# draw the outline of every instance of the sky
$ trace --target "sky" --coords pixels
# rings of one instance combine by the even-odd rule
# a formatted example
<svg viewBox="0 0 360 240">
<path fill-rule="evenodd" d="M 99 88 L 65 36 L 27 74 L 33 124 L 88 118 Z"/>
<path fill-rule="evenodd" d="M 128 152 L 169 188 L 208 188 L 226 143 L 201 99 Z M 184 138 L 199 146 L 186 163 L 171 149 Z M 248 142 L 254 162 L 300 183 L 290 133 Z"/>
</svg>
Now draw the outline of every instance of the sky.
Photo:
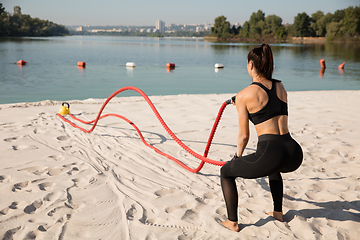
<svg viewBox="0 0 360 240">
<path fill-rule="evenodd" d="M 74 0 L 0 0 L 7 12 L 13 13 L 14 6 L 20 6 L 23 14 L 27 14 L 34 18 L 38 18 L 51 21 L 55 23 L 70 26 L 74 25 L 111 26 L 127 25 L 136 26 L 155 26 L 156 20 L 161 20 L 168 24 L 196 24 L 213 23 L 215 18 L 219 16 L 224 15 L 231 24 L 239 23 L 242 24 L 249 19 L 252 13 L 261 10 L 265 13 L 265 17 L 274 14 L 282 18 L 284 24 L 288 23 L 292 24 L 295 16 L 299 13 L 306 12 L 309 16 L 319 10 L 325 13 L 333 13 L 337 10 L 348 8 L 350 6 L 360 6 L 360 0 L 255 0 L 180 0 L 176 1 L 170 0 Z"/>
</svg>

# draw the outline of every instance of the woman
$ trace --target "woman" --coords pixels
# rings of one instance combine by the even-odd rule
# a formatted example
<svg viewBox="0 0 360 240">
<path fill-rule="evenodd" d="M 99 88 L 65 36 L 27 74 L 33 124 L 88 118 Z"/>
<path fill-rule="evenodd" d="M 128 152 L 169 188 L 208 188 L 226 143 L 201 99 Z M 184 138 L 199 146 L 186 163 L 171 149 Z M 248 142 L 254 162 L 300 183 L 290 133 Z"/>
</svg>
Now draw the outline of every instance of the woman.
<svg viewBox="0 0 360 240">
<path fill-rule="evenodd" d="M 282 207 L 283 191 L 283 187 L 282 178 L 280 172 L 284 173 L 295 171 L 301 164 L 303 158 L 303 154 L 300 145 L 290 136 L 288 128 L 287 93 L 281 81 L 272 78 L 274 63 L 271 49 L 268 44 L 263 44 L 259 47 L 255 47 L 248 53 L 247 62 L 247 66 L 248 72 L 252 79 L 252 84 L 241 91 L 236 95 L 235 102 L 236 108 L 238 112 L 239 128 L 237 143 L 237 151 L 232 160 L 227 162 L 221 169 L 221 185 L 227 209 L 228 216 L 228 220 L 222 222 L 224 226 L 234 231 L 239 231 L 237 214 L 238 200 L 238 195 L 235 181 L 236 177 L 251 179 L 269 176 L 269 182 L 274 206 L 274 210 L 268 214 L 277 220 L 283 221 Z M 258 139 L 257 149 L 255 153 L 246 156 L 242 156 L 249 139 L 249 120 L 254 124 L 257 133 Z"/>
</svg>

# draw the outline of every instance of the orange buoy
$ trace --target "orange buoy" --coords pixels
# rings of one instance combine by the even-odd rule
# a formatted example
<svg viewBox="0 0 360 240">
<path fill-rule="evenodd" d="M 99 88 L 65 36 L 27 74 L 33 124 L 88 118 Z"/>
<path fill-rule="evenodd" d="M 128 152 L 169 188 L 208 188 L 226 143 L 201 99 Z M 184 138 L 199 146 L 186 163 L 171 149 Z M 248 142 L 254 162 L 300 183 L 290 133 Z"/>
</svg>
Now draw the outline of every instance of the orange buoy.
<svg viewBox="0 0 360 240">
<path fill-rule="evenodd" d="M 22 65 L 21 66 L 26 64 L 27 63 L 29 62 L 23 60 L 19 60 L 17 63 L 18 65 Z"/>
<path fill-rule="evenodd" d="M 340 70 L 344 69 L 345 63 L 344 61 L 343 63 L 338 66 L 339 71 Z"/>
<path fill-rule="evenodd" d="M 323 58 L 322 60 L 321 58 L 320 63 L 321 68 L 326 68 L 325 60 Z"/>
<path fill-rule="evenodd" d="M 175 63 L 167 63 L 166 66 L 168 68 L 175 68 Z"/>
<path fill-rule="evenodd" d="M 82 61 L 78 61 L 80 62 L 77 62 L 77 65 L 80 67 L 85 67 L 86 65 L 86 63 Z"/>
</svg>

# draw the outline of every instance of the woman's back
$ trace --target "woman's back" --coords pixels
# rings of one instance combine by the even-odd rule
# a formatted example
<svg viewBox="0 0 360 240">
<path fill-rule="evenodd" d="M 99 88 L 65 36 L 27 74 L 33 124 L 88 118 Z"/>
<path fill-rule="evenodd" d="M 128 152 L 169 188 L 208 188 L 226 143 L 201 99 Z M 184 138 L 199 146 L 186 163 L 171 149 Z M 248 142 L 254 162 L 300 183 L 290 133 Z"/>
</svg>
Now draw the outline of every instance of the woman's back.
<svg viewBox="0 0 360 240">
<path fill-rule="evenodd" d="M 274 86 L 276 89 L 276 94 L 277 98 L 281 101 L 280 104 L 284 104 L 287 103 L 287 93 L 282 83 L 280 82 L 274 82 L 270 80 L 264 79 L 261 83 L 257 85 L 253 84 L 244 89 L 240 94 L 246 94 L 246 106 L 250 116 L 255 115 L 262 111 L 266 114 L 265 110 L 269 101 L 269 95 L 266 90 L 271 91 Z M 277 115 L 259 123 L 255 123 L 255 127 L 258 135 L 259 136 L 263 134 L 273 134 L 282 135 L 288 133 L 288 115 Z M 260 85 L 262 85 L 267 89 L 263 89 Z"/>
</svg>

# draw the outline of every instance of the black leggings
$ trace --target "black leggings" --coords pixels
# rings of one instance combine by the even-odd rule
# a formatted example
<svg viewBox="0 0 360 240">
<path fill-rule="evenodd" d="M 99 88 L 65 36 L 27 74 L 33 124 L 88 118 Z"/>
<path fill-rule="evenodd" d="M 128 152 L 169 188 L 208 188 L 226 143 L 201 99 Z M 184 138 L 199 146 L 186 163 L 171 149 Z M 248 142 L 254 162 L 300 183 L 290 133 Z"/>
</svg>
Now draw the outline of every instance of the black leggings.
<svg viewBox="0 0 360 240">
<path fill-rule="evenodd" d="M 221 169 L 221 184 L 227 209 L 228 217 L 229 221 L 237 221 L 238 194 L 235 181 L 236 177 L 240 177 L 248 179 L 252 179 L 269 176 L 269 183 L 274 205 L 274 211 L 282 212 L 283 186 L 282 178 L 280 172 L 285 173 L 294 171 L 302 164 L 303 155 L 301 147 L 289 134 L 279 135 L 267 134 L 259 136 L 256 152 L 246 156 L 234 158 L 226 163 Z"/>
</svg>

